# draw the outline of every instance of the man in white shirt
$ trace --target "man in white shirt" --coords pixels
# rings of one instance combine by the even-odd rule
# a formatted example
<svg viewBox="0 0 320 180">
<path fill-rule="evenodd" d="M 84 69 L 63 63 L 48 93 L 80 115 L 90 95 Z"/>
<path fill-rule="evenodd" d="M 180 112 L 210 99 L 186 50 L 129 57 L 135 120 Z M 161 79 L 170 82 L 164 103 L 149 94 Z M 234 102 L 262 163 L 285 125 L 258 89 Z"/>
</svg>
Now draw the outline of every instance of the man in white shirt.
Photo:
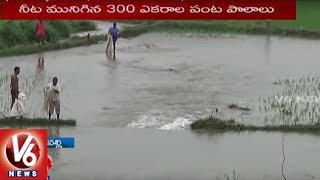
<svg viewBox="0 0 320 180">
<path fill-rule="evenodd" d="M 60 98 L 61 86 L 58 82 L 58 78 L 56 77 L 54 77 L 53 80 L 54 81 L 50 83 L 45 87 L 45 91 L 49 91 L 50 96 L 48 97 L 49 105 L 49 119 L 51 119 L 51 115 L 53 114 L 54 110 L 55 110 L 57 117 L 58 121 L 59 120 L 60 112 Z"/>
</svg>

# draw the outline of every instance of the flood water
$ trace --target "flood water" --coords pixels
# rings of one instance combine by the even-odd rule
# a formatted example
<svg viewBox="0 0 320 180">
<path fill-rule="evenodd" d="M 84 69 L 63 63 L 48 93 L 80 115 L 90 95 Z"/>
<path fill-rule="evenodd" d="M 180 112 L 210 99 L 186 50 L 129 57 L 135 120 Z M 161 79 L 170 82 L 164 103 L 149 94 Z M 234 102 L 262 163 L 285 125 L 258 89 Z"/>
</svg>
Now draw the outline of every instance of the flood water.
<svg viewBox="0 0 320 180">
<path fill-rule="evenodd" d="M 1 109 L 6 109 L 10 105 L 9 86 L 8 78 L 16 64 L 21 67 L 20 91 L 27 93 L 26 108 L 30 116 L 42 116 L 42 88 L 56 75 L 64 88 L 61 94 L 62 106 L 61 118 L 73 118 L 78 120 L 78 128 L 57 128 L 50 131 L 51 135 L 72 136 L 76 137 L 76 149 L 52 150 L 55 165 L 51 173 L 52 179 L 70 180 L 143 179 L 197 179 L 202 180 L 223 178 L 226 173 L 232 176 L 233 170 L 242 180 L 273 180 L 282 179 L 281 171 L 282 155 L 282 133 L 236 133 L 200 134 L 192 132 L 188 129 L 190 123 L 200 116 L 208 115 L 214 106 L 225 114 L 235 117 L 240 117 L 242 112 L 227 109 L 230 103 L 246 103 L 258 98 L 271 96 L 281 88 L 272 84 L 277 78 L 300 78 L 301 76 L 318 74 L 320 65 L 319 56 L 320 42 L 316 41 L 263 36 L 242 36 L 196 37 L 189 35 L 179 36 L 155 34 L 148 34 L 132 39 L 120 39 L 115 60 L 108 59 L 104 53 L 105 44 L 101 44 L 33 55 L 5 58 L 1 58 L 0 64 L 1 86 Z M 317 168 L 320 159 L 317 155 L 320 149 L 319 136 L 311 135 L 287 134 L 285 138 L 285 148 L 286 160 L 283 170 L 288 180 L 320 179 L 320 174 Z M 38 66 L 38 56 L 45 58 L 44 68 Z M 254 120 L 245 117 L 247 124 Z"/>
</svg>

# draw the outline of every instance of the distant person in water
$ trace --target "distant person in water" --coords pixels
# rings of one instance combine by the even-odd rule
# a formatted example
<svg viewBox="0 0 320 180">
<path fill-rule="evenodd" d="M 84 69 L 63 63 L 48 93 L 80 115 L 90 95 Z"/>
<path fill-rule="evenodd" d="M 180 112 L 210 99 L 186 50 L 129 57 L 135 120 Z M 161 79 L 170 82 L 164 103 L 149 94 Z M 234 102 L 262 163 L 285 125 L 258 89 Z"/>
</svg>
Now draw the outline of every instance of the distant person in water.
<svg viewBox="0 0 320 180">
<path fill-rule="evenodd" d="M 19 67 L 15 67 L 14 69 L 14 73 L 11 76 L 11 84 L 10 82 L 11 93 L 12 101 L 10 109 L 12 109 L 14 103 L 17 98 L 18 100 L 19 90 L 18 76 L 20 72 L 20 68 Z"/>
<path fill-rule="evenodd" d="M 43 21 L 41 20 L 39 20 L 38 24 L 37 22 L 36 30 L 38 38 L 38 40 L 40 44 L 44 44 L 45 36 L 45 25 Z"/>
<path fill-rule="evenodd" d="M 56 77 L 54 77 L 52 82 L 48 84 L 45 88 L 45 92 L 47 92 L 48 96 L 44 98 L 47 98 L 49 111 L 49 119 L 51 119 L 51 115 L 54 113 L 54 109 L 55 110 L 57 117 L 58 121 L 60 117 L 60 98 L 61 86 L 58 82 L 58 78 Z"/>
<path fill-rule="evenodd" d="M 117 24 L 115 23 L 113 23 L 113 28 L 112 26 L 109 30 L 112 37 L 113 45 L 113 52 L 115 53 L 116 44 L 117 40 L 120 36 L 120 31 L 117 27 Z"/>
</svg>

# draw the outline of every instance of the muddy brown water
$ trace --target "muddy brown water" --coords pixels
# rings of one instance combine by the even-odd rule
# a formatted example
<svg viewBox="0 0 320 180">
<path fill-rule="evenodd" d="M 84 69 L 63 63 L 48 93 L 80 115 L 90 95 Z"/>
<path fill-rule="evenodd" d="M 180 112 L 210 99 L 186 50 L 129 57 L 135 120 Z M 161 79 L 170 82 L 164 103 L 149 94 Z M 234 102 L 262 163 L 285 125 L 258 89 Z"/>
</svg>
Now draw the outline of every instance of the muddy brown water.
<svg viewBox="0 0 320 180">
<path fill-rule="evenodd" d="M 77 179 L 81 180 L 132 179 L 210 179 L 223 178 L 225 173 L 232 175 L 234 169 L 239 179 L 249 180 L 266 179 L 271 180 L 282 179 L 281 171 L 282 155 L 281 143 L 282 133 L 248 133 L 200 134 L 189 131 L 188 125 L 199 116 L 207 115 L 216 106 L 221 112 L 237 117 L 241 112 L 227 109 L 229 104 L 272 95 L 280 88 L 271 84 L 279 77 L 299 77 L 310 74 L 318 74 L 320 65 L 319 56 L 320 43 L 317 41 L 258 36 L 251 37 L 245 36 L 230 37 L 225 36 L 213 38 L 209 37 L 178 36 L 155 34 L 147 34 L 130 40 L 121 39 L 118 44 L 116 60 L 108 59 L 104 53 L 105 44 L 101 44 L 33 55 L 5 58 L 1 58 L 0 65 L 1 86 L 0 91 L 1 99 L 0 108 L 5 113 L 10 100 L 8 89 L 8 76 L 16 64 L 22 68 L 20 90 L 27 94 L 26 108 L 30 116 L 45 116 L 42 112 L 42 88 L 56 75 L 64 88 L 61 94 L 62 104 L 62 118 L 76 118 L 79 125 L 75 128 L 51 128 L 50 135 L 71 136 L 76 137 L 76 149 L 50 150 L 54 158 L 54 168 L 51 173 L 52 179 L 66 180 Z M 287 178 L 296 180 L 319 179 L 320 174 L 317 168 L 320 159 L 317 155 L 320 149 L 319 136 L 287 134 L 285 143 L 286 159 L 284 172 Z M 45 64 L 43 68 L 37 66 L 38 56 L 44 56 Z"/>
</svg>

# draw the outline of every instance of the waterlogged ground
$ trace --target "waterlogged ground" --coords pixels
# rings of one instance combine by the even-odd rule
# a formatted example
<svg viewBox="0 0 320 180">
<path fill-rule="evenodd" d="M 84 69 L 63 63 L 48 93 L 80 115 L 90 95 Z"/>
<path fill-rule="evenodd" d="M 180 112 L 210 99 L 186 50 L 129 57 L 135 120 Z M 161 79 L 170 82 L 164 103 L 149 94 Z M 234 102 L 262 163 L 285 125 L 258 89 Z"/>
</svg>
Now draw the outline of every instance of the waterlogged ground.
<svg viewBox="0 0 320 180">
<path fill-rule="evenodd" d="M 232 175 L 233 170 L 243 179 L 280 179 L 282 156 L 281 146 L 282 134 L 258 133 L 197 135 L 188 130 L 189 124 L 199 116 L 207 115 L 215 107 L 219 109 L 218 115 L 249 124 L 262 124 L 304 123 L 314 117 L 310 123 L 316 123 L 318 104 L 276 104 L 274 99 L 276 95 L 291 96 L 297 94 L 306 95 L 310 92 L 317 93 L 318 80 L 310 81 L 306 77 L 319 77 L 320 57 L 318 53 L 320 42 L 316 41 L 270 37 L 227 36 L 199 36 L 189 35 L 179 36 L 155 34 L 148 34 L 130 40 L 122 38 L 119 42 L 115 61 L 108 59 L 104 53 L 105 44 L 34 55 L 0 59 L 0 93 L 1 97 L 0 108 L 6 113 L 10 104 L 8 76 L 16 64 L 22 68 L 20 83 L 21 91 L 27 94 L 26 107 L 30 116 L 44 116 L 41 109 L 43 104 L 42 88 L 56 75 L 63 87 L 62 97 L 62 118 L 76 118 L 79 124 L 77 128 L 58 128 L 51 133 L 58 133 L 62 136 L 75 136 L 77 140 L 76 149 L 54 151 L 55 168 L 51 175 L 56 179 L 81 179 L 86 180 L 127 179 L 210 179 L 223 178 L 225 173 Z M 320 178 L 319 172 L 316 168 L 320 159 L 316 155 L 320 148 L 319 136 L 286 135 L 287 160 L 285 166 L 285 174 L 290 179 L 304 180 Z M 233 103 L 252 108 L 249 112 L 229 109 L 228 105 Z M 45 56 L 45 67 L 37 66 L 39 56 Z M 301 78 L 310 85 L 303 89 L 300 82 Z M 288 114 L 288 109 L 292 111 L 301 108 L 295 113 Z M 276 83 L 285 81 L 289 79 L 291 83 Z M 295 117 L 303 117 L 297 122 Z"/>
<path fill-rule="evenodd" d="M 247 133 L 201 134 L 197 134 L 190 131 L 165 131 L 150 129 L 101 128 L 80 128 L 76 129 L 66 129 L 60 130 L 61 135 L 70 134 L 77 134 L 77 148 L 74 150 L 64 149 L 55 155 L 56 161 L 55 168 L 50 174 L 57 179 L 71 180 L 75 179 L 86 180 L 105 180 L 109 179 L 130 180 L 214 180 L 222 179 L 227 180 L 224 174 L 228 174 L 231 178 L 234 170 L 238 179 L 245 180 L 278 180 L 283 179 L 281 174 L 282 154 L 282 134 L 268 133 Z M 320 151 L 319 136 L 289 134 L 285 136 L 284 149 L 286 160 L 284 164 L 284 172 L 287 179 L 296 180 L 306 180 L 319 179 L 320 175 L 318 168 L 320 158 L 316 155 Z"/>
</svg>

